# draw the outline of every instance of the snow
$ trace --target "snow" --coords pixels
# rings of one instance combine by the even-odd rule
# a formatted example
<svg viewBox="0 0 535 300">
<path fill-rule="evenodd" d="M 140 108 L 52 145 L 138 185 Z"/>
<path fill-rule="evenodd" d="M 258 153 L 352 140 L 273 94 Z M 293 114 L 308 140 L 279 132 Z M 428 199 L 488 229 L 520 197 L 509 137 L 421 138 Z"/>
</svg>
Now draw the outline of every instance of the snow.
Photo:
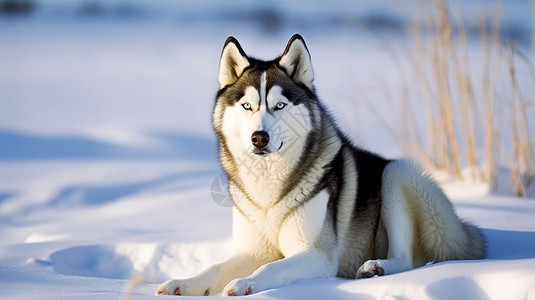
<svg viewBox="0 0 535 300">
<path fill-rule="evenodd" d="M 340 1 L 328 7 L 316 1 L 302 9 L 302 2 L 276 1 L 262 8 L 244 1 L 214 2 L 133 1 L 126 11 L 119 0 L 103 4 L 100 15 L 84 15 L 73 1 L 37 1 L 39 9 L 31 16 L 8 17 L 0 14 L 0 294 L 2 299 L 83 299 L 152 298 L 157 285 L 167 279 L 192 276 L 210 264 L 224 260 L 231 252 L 231 210 L 221 197 L 225 197 L 210 118 L 217 82 L 218 59 L 225 37 L 236 36 L 246 51 L 257 57 L 269 59 L 280 54 L 292 33 L 301 32 L 312 54 L 318 92 L 346 132 L 361 144 L 385 156 L 394 157 L 401 155 L 400 148 L 360 103 L 377 97 L 377 92 L 386 86 L 393 91 L 399 90 L 400 75 L 383 40 L 405 52 L 406 36 L 386 31 L 378 35 L 351 24 L 355 15 L 358 22 L 385 16 L 398 20 L 400 5 L 390 0 L 379 6 L 375 1 Z M 399 274 L 362 280 L 331 279 L 305 280 L 249 296 L 255 299 L 535 299 L 535 198 L 519 199 L 506 192 L 489 192 L 488 186 L 477 183 L 444 182 L 444 187 L 460 216 L 480 226 L 488 241 L 489 255 L 485 260 L 441 262 Z M 503 11 L 507 23 L 520 32 L 530 32 L 529 1 L 510 1 Z M 284 24 L 278 27 L 261 18 L 266 8 Z M 387 116 L 394 114 L 398 105 L 380 104 Z M 238 19 L 246 14 L 255 14 L 260 20 Z M 474 1 L 463 1 L 463 6 L 472 7 Z M 528 69 L 518 77 L 530 78 Z M 473 7 L 466 16 L 477 16 Z"/>
</svg>

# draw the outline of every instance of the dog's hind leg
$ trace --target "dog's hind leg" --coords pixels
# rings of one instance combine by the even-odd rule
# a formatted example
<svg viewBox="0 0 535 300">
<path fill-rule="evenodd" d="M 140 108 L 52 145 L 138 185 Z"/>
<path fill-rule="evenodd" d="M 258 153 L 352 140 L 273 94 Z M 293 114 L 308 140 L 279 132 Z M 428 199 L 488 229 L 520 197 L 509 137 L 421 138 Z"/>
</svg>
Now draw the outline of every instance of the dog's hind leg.
<svg viewBox="0 0 535 300">
<path fill-rule="evenodd" d="M 407 195 L 404 191 L 406 182 L 403 177 L 407 175 L 404 164 L 397 161 L 393 161 L 385 168 L 382 179 L 382 196 L 381 221 L 387 233 L 388 241 L 388 253 L 386 259 L 379 259 L 366 261 L 357 272 L 356 278 L 368 278 L 377 275 L 384 275 L 402 272 L 414 268 L 413 257 L 414 245 L 416 242 L 415 237 L 416 233 L 414 228 L 415 224 L 410 209 L 412 199 L 407 199 Z"/>
<path fill-rule="evenodd" d="M 406 204 L 401 198 L 391 196 L 383 197 L 383 206 L 381 219 L 386 230 L 388 238 L 388 250 L 387 259 L 368 260 L 358 269 L 356 278 L 368 278 L 377 275 L 387 275 L 402 272 L 413 268 L 413 255 L 414 231 L 413 224 L 407 211 Z"/>
<path fill-rule="evenodd" d="M 368 261 L 358 270 L 357 278 L 370 277 L 376 275 L 391 274 L 408 270 L 416 266 L 420 266 L 429 261 L 440 261 L 456 259 L 480 259 L 486 256 L 485 239 L 478 228 L 468 222 L 460 220 L 456 214 L 452 204 L 442 190 L 432 179 L 413 164 L 404 160 L 397 160 L 388 164 L 383 173 L 382 180 L 382 199 L 381 220 L 386 230 L 388 237 L 388 256 L 386 260 L 383 259 Z"/>
</svg>

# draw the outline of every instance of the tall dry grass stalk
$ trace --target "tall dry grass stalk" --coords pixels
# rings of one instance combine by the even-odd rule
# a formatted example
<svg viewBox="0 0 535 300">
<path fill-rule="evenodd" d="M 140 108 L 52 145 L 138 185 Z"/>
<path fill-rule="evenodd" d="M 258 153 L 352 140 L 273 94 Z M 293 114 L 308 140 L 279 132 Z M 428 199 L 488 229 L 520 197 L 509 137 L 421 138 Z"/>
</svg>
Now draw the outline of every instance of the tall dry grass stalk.
<svg viewBox="0 0 535 300">
<path fill-rule="evenodd" d="M 122 295 L 121 294 L 120 300 L 130 300 L 135 288 L 140 285 L 145 281 L 145 276 L 141 274 L 134 274 L 130 279 L 125 286 Z"/>
<path fill-rule="evenodd" d="M 527 197 L 526 189 L 535 175 L 535 157 L 533 154 L 533 148 L 531 143 L 529 126 L 528 121 L 528 110 L 527 103 L 523 98 L 521 93 L 517 76 L 516 63 L 515 65 L 516 50 L 513 45 L 510 45 L 507 52 L 507 64 L 509 73 L 511 89 L 509 98 L 511 113 L 510 128 L 513 145 L 511 156 L 512 156 L 510 167 L 512 174 L 512 184 L 518 196 L 523 197 Z"/>
<path fill-rule="evenodd" d="M 481 175 L 484 182 L 489 182 L 492 188 L 496 188 L 498 184 L 498 160 L 499 154 L 496 145 L 496 141 L 500 139 L 499 132 L 495 125 L 495 94 L 499 70 L 499 59 L 493 59 L 491 49 L 494 41 L 499 41 L 499 27 L 500 25 L 499 18 L 494 18 L 494 23 L 489 16 L 489 12 L 485 10 L 483 19 L 479 25 L 479 29 L 481 36 L 483 55 L 483 67 L 482 80 L 484 116 L 484 124 L 482 125 L 484 129 L 484 161 L 483 168 Z M 486 28 L 490 24 L 490 31 Z"/>
<path fill-rule="evenodd" d="M 453 71 L 461 101 L 462 123 L 462 127 L 464 131 L 465 144 L 464 151 L 470 171 L 471 180 L 477 180 L 478 176 L 477 172 L 478 166 L 476 155 L 475 128 L 474 127 L 475 105 L 472 80 L 470 76 L 471 72 L 468 58 L 467 35 L 464 24 L 461 10 L 457 9 L 455 14 L 457 18 L 456 22 L 458 30 L 458 36 L 457 43 L 451 54 Z"/>
<path fill-rule="evenodd" d="M 438 38 L 433 42 L 434 52 L 432 63 L 437 92 L 437 98 L 439 105 L 439 118 L 442 130 L 445 132 L 445 148 L 443 152 L 442 162 L 441 166 L 447 168 L 460 179 L 462 179 L 460 157 L 457 134 L 455 126 L 454 111 L 450 82 L 450 75 L 451 69 L 450 61 L 451 55 L 454 51 L 453 44 L 452 27 L 449 8 L 446 1 L 439 1 L 437 10 L 438 12 L 436 27 L 438 31 Z"/>
</svg>

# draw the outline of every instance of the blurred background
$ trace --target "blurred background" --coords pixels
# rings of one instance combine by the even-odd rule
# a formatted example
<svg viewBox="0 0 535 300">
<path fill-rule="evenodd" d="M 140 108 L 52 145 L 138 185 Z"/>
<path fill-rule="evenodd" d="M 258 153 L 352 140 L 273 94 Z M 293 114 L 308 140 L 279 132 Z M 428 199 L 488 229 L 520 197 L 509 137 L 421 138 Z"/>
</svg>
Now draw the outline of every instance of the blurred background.
<svg viewBox="0 0 535 300">
<path fill-rule="evenodd" d="M 292 33 L 301 33 L 307 42 L 315 68 L 317 92 L 331 110 L 344 130 L 359 144 L 388 157 L 410 156 L 433 170 L 441 170 L 457 179 L 490 182 L 497 190 L 502 183 L 520 196 L 529 195 L 535 173 L 534 144 L 535 118 L 532 23 L 533 3 L 526 0 L 493 1 L 473 0 L 443 1 L 349 1 L 259 1 L 237 0 L 226 1 L 122 0 L 0 0 L 0 161 L 5 162 L 56 160 L 217 160 L 216 147 L 211 128 L 211 112 L 216 91 L 219 54 L 227 35 L 235 36 L 250 56 L 269 60 L 280 55 Z M 505 170 L 507 179 L 501 179 L 501 170 Z"/>
</svg>

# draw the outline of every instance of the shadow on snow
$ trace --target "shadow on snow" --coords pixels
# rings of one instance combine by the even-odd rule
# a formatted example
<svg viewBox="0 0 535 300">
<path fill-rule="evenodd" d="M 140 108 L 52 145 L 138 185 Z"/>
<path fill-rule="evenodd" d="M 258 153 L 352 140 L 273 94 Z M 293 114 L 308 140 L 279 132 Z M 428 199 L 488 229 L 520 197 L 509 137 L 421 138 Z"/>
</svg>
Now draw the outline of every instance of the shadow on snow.
<svg viewBox="0 0 535 300">
<path fill-rule="evenodd" d="M 67 187 L 60 191 L 57 195 L 47 202 L 47 205 L 52 207 L 63 206 L 90 206 L 106 204 L 148 190 L 161 188 L 162 187 L 179 191 L 186 189 L 190 189 L 198 187 L 204 183 L 204 181 L 194 180 L 208 177 L 214 174 L 214 170 L 207 170 L 203 171 L 192 171 L 179 173 L 166 176 L 147 181 L 105 186 L 93 186 L 89 185 L 85 186 L 75 186 Z"/>
<path fill-rule="evenodd" d="M 162 133 L 156 133 L 149 135 L 157 142 L 147 147 L 136 147 L 113 144 L 84 137 L 68 136 L 44 136 L 5 131 L 0 131 L 0 160 L 59 160 L 92 159 L 109 160 L 150 159 L 162 160 L 177 159 L 194 159 L 198 160 L 213 159 L 217 158 L 215 140 L 212 141 L 195 136 L 184 134 Z"/>
</svg>

